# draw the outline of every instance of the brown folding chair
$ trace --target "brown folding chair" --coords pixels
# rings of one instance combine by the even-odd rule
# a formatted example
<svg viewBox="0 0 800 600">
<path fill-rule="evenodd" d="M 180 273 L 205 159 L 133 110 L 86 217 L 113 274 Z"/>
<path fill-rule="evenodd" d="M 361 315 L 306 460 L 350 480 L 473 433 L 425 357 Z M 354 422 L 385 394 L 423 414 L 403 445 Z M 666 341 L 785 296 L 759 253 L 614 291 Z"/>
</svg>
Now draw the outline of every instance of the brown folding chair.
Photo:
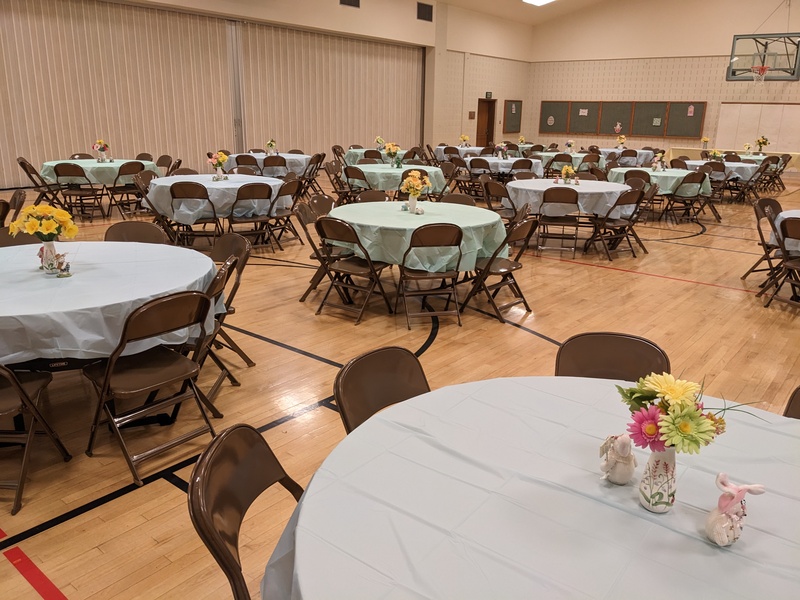
<svg viewBox="0 0 800 600">
<path fill-rule="evenodd" d="M 137 193 L 137 188 L 133 182 L 132 177 L 138 173 L 144 171 L 144 164 L 138 160 L 126 162 L 120 165 L 117 175 L 112 185 L 106 187 L 110 200 L 108 217 L 115 206 L 124 220 L 126 217 L 126 213 L 133 214 L 141 209 L 141 199 Z"/>
<path fill-rule="evenodd" d="M 266 154 L 266 153 L 265 149 L 261 148 L 250 148 L 249 150 L 248 148 L 248 153 L 253 154 L 257 154 L 255 153 L 262 154 Z"/>
<path fill-rule="evenodd" d="M 170 176 L 175 174 L 175 170 L 176 172 L 180 167 L 182 163 L 182 159 L 176 159 L 168 169 L 167 168 L 166 176 Z"/>
<path fill-rule="evenodd" d="M 210 244 L 224 232 L 214 204 L 210 201 L 207 188 L 200 183 L 188 181 L 181 181 L 171 184 L 170 191 L 172 200 L 171 205 L 173 216 L 172 220 L 177 224 L 176 231 L 176 244 L 191 247 L 197 238 L 207 238 Z M 184 207 L 197 216 L 191 223 L 182 222 L 190 219 L 178 218 L 174 216 L 180 209 Z M 213 227 L 211 231 L 205 229 L 209 225 Z M 198 225 L 202 229 L 195 229 Z"/>
<path fill-rule="evenodd" d="M 326 194 L 317 194 L 309 198 L 308 205 L 316 216 L 314 220 L 318 217 L 323 216 L 327 216 L 336 205 L 335 200 L 330 196 Z"/>
<path fill-rule="evenodd" d="M 537 253 L 541 256 L 541 251 L 547 249 L 555 249 L 560 251 L 571 250 L 574 258 L 577 250 L 579 219 L 577 215 L 571 214 L 552 216 L 546 215 L 552 208 L 556 212 L 565 212 L 571 213 L 579 211 L 577 190 L 572 187 L 550 187 L 544 191 L 542 201 L 539 210 L 539 226 L 536 232 L 537 236 L 536 243 Z M 561 244 L 557 247 L 546 247 L 546 241 L 550 239 L 558 240 Z M 564 241 L 572 241 L 572 247 L 563 247 Z"/>
<path fill-rule="evenodd" d="M 661 216 L 671 214 L 676 223 L 680 220 L 685 220 L 697 222 L 702 202 L 700 194 L 701 185 L 705 180 L 707 174 L 699 172 L 689 172 L 678 186 L 669 197 L 667 204 Z"/>
<path fill-rule="evenodd" d="M 140 161 L 148 161 L 152 162 L 153 160 L 153 155 L 149 153 L 143 152 L 145 153 L 140 153 L 136 155 L 135 160 Z"/>
<path fill-rule="evenodd" d="M 440 202 L 444 203 L 459 204 L 467 206 L 476 206 L 474 198 L 470 196 L 465 194 L 455 193 L 450 193 L 452 194 L 447 194 L 441 197 Z"/>
<path fill-rule="evenodd" d="M 259 432 L 250 425 L 237 424 L 221 432 L 200 455 L 189 480 L 188 497 L 189 514 L 195 530 L 229 581 L 234 600 L 251 600 L 243 574 L 239 551 L 239 540 L 241 527 L 245 514 L 256 498 L 276 483 L 280 483 L 298 502 L 303 493 L 303 488 L 287 474 L 271 449 Z"/>
<path fill-rule="evenodd" d="M 342 163 L 337 160 L 324 163 L 324 169 L 330 181 L 333 193 L 337 196 L 337 203 L 342 204 L 350 201 L 350 189 L 342 177 L 343 170 Z"/>
<path fill-rule="evenodd" d="M 69 156 L 69 160 L 92 160 L 95 158 L 92 154 L 81 152 L 79 153 L 75 153 Z"/>
<path fill-rule="evenodd" d="M 10 204 L 8 201 L 0 199 L 0 227 L 5 227 L 5 222 L 8 215 L 10 211 Z"/>
<path fill-rule="evenodd" d="M 502 219 L 507 221 L 513 218 L 516 213 L 509 195 L 507 188 L 502 184 L 496 181 L 490 180 L 484 181 L 484 193 L 483 198 L 486 203 L 487 208 L 497 213 Z M 502 203 L 505 199 L 505 204 Z"/>
<path fill-rule="evenodd" d="M 757 298 L 762 296 L 771 288 L 775 288 L 763 306 L 768 307 L 774 299 L 781 301 L 796 307 L 800 307 L 800 257 L 796 251 L 793 255 L 787 248 L 786 240 L 800 241 L 800 217 L 791 217 L 783 219 L 778 227 L 775 222 L 776 216 L 770 206 L 765 206 L 764 211 L 772 230 L 772 236 L 778 244 L 781 259 L 773 273 L 764 284 L 761 290 L 757 294 Z M 789 284 L 792 294 L 790 298 L 784 298 L 776 295 L 787 282 Z"/>
<path fill-rule="evenodd" d="M 263 170 L 259 165 L 256 157 L 250 154 L 240 154 L 236 156 L 236 163 L 237 167 L 246 167 L 254 171 L 259 175 L 263 175 Z M 284 160 L 284 168 L 285 166 L 285 158 Z"/>
<path fill-rule="evenodd" d="M 673 158 L 670 162 L 670 168 L 688 170 L 687 164 L 684 159 L 677 158 Z"/>
<path fill-rule="evenodd" d="M 359 193 L 355 200 L 356 203 L 388 202 L 390 200 L 388 196 L 385 191 L 379 190 L 366 190 Z"/>
<path fill-rule="evenodd" d="M 368 159 L 374 159 L 379 163 L 383 163 L 383 157 L 382 153 L 378 150 L 374 149 L 368 149 L 364 151 L 363 158 Z"/>
<path fill-rule="evenodd" d="M 329 246 L 328 253 L 324 252 L 311 235 L 310 230 L 319 217 L 326 216 L 330 210 L 327 206 L 326 196 L 312 196 L 311 203 L 298 202 L 294 210 L 295 216 L 300 224 L 312 251 L 311 259 L 316 261 L 320 264 L 311 279 L 307 288 L 299 300 L 300 302 L 304 302 L 310 293 L 316 289 L 321 281 L 327 276 L 329 280 L 333 280 L 333 276 L 328 268 L 329 261 L 354 255 L 352 250 L 338 246 Z M 347 298 L 337 289 L 343 302 L 347 302 Z M 316 209 L 312 203 L 316 200 Z"/>
<path fill-rule="evenodd" d="M 300 193 L 300 197 L 305 198 L 309 198 L 314 194 L 324 194 L 324 192 L 316 180 L 320 169 L 321 169 L 325 158 L 325 153 L 315 153 L 310 159 L 303 173 L 300 178 L 302 183 L 302 189 Z M 293 153 L 290 150 L 289 154 Z M 297 153 L 302 154 L 302 152 Z"/>
<path fill-rule="evenodd" d="M 161 155 L 155 162 L 156 166 L 164 170 L 165 175 L 169 170 L 172 164 L 172 157 L 169 155 Z"/>
<path fill-rule="evenodd" d="M 587 377 L 635 382 L 651 373 L 670 373 L 670 362 L 666 353 L 653 342 L 641 337 L 629 334 L 605 332 L 588 332 L 572 336 L 561 344 L 556 357 L 555 376 Z"/>
<path fill-rule="evenodd" d="M 274 252 L 275 249 L 273 241 L 278 243 L 278 248 L 282 248 L 270 225 L 271 218 L 269 213 L 272 206 L 272 187 L 266 183 L 252 182 L 238 187 L 236 199 L 233 204 L 228 219 L 228 232 L 236 233 L 253 239 L 251 243 L 255 246 L 269 243 Z M 236 229 L 236 225 L 247 225 L 248 229 Z"/>
<path fill-rule="evenodd" d="M 14 190 L 14 192 L 8 202 L 9 208 L 8 221 L 12 222 L 17 220 L 26 200 L 26 191 L 21 189 Z"/>
<path fill-rule="evenodd" d="M 344 182 L 348 189 L 349 190 L 348 201 L 354 201 L 360 192 L 371 189 L 371 187 L 363 171 L 356 166 L 351 166 L 349 165 L 344 167 Z"/>
<path fill-rule="evenodd" d="M 172 176 L 193 175 L 197 175 L 200 173 L 196 170 L 188 167 L 181 167 L 174 170 L 168 175 Z"/>
<path fill-rule="evenodd" d="M 557 153 L 545 167 L 545 178 L 549 177 L 560 176 L 564 166 L 572 166 L 573 164 L 571 155 L 567 153 Z"/>
<path fill-rule="evenodd" d="M 11 430 L 0 430 L 0 442 L 7 444 L 21 445 L 24 447 L 18 480 L 14 481 L 0 481 L 0 489 L 8 489 L 15 490 L 15 495 L 10 514 L 15 515 L 21 507 L 29 460 L 35 434 L 44 432 L 59 452 L 65 462 L 69 461 L 72 457 L 64 446 L 59 437 L 39 411 L 38 406 L 41 394 L 52 379 L 51 373 L 37 372 L 13 372 L 5 366 L 0 365 L 0 417 L 6 418 L 13 417 L 15 424 L 22 420 L 23 428 Z M 29 417 L 27 431 L 24 427 L 25 417 Z M 40 426 L 43 431 L 36 431 Z"/>
<path fill-rule="evenodd" d="M 263 165 L 261 169 L 261 174 L 265 176 L 278 178 L 281 179 L 285 178 L 289 171 L 285 157 L 278 155 L 273 155 L 263 158 Z"/>
<path fill-rule="evenodd" d="M 631 169 L 624 172 L 624 182 L 629 185 L 629 180 L 635 178 L 642 180 L 645 184 L 649 184 L 651 182 L 651 178 L 650 174 L 646 171 L 641 169 Z"/>
<path fill-rule="evenodd" d="M 296 179 L 287 179 L 276 194 L 272 201 L 269 213 L 269 228 L 278 244 L 279 248 L 283 249 L 280 241 L 284 233 L 291 235 L 303 245 L 305 245 L 299 233 L 295 227 L 291 219 L 295 207 L 298 203 L 300 194 L 302 190 L 302 181 Z M 278 206 L 278 202 L 283 202 L 286 197 L 292 199 L 289 208 Z"/>
<path fill-rule="evenodd" d="M 621 194 L 605 215 L 589 219 L 593 226 L 593 232 L 584 245 L 584 254 L 588 251 L 589 247 L 600 243 L 602 246 L 609 261 L 613 260 L 610 253 L 610 249 L 619 250 L 620 244 L 623 240 L 627 242 L 634 258 L 636 254 L 631 242 L 631 235 L 635 238 L 641 247 L 645 249 L 633 228 L 636 221 L 636 215 L 645 193 L 638 189 L 631 189 Z M 624 210 L 631 213 L 631 218 L 611 217 L 612 212 Z"/>
<path fill-rule="evenodd" d="M 136 468 L 141 462 L 183 443 L 206 433 L 215 435 L 202 404 L 207 403 L 194 384 L 200 369 L 197 361 L 206 339 L 204 324 L 211 304 L 210 298 L 202 292 L 180 292 L 150 301 L 135 310 L 127 317 L 119 343 L 109 358 L 85 367 L 83 372 L 97 392 L 98 400 L 86 452 L 91 457 L 103 413 L 121 449 L 136 484 L 144 484 Z M 143 417 L 154 415 L 166 408 L 172 407 L 171 421 L 176 418 L 182 401 L 194 399 L 203 420 L 202 426 L 133 456 L 122 437 L 121 428 Z M 182 331 L 190 327 L 200 329 L 190 357 L 163 345 L 159 345 L 135 354 L 124 354 L 129 344 L 161 337 L 169 333 Z M 180 385 L 178 392 L 158 399 L 159 391 L 174 385 Z M 131 403 L 135 401 L 135 405 L 123 411 L 119 411 L 118 402 Z"/>
<path fill-rule="evenodd" d="M 758 244 L 763 254 L 758 259 L 741 277 L 742 280 L 746 279 L 751 273 L 760 272 L 764 272 L 768 273 L 767 280 L 774 274 L 781 259 L 776 253 L 781 249 L 777 242 L 771 242 L 769 234 L 772 231 L 765 232 L 762 226 L 762 220 L 767 218 L 765 209 L 768 205 L 775 216 L 784 210 L 778 200 L 771 198 L 760 198 L 755 202 L 753 206 L 756 218 L 756 228 L 759 238 Z M 759 266 L 766 261 L 767 266 L 762 268 Z M 764 282 L 760 285 L 763 286 Z"/>
<path fill-rule="evenodd" d="M 500 311 L 522 303 L 528 313 L 532 311 L 526 299 L 514 276 L 514 272 L 522 268 L 521 257 L 527 248 L 531 237 L 537 228 L 539 221 L 534 217 L 527 217 L 508 227 L 506 237 L 490 258 L 479 258 L 476 262 L 475 277 L 471 288 L 460 308 L 461 313 L 467 307 L 472 298 L 481 292 L 485 294 L 497 318 L 502 323 L 506 323 Z M 495 298 L 503 287 L 508 287 L 514 299 L 500 306 L 496 305 Z M 515 244 L 520 244 L 518 253 L 513 259 L 500 257 L 500 254 L 507 245 L 510 249 Z M 500 277 L 500 280 L 492 284 L 487 283 L 490 277 Z"/>
<path fill-rule="evenodd" d="M 384 300 L 389 314 L 394 314 L 387 295 L 380 281 L 380 274 L 389 264 L 383 262 L 373 261 L 359 239 L 358 234 L 350 224 L 344 221 L 330 217 L 319 217 L 315 223 L 318 236 L 323 242 L 321 246 L 331 275 L 331 282 L 316 313 L 320 314 L 324 306 L 332 306 L 357 314 L 355 325 L 360 323 L 369 300 L 376 289 Z M 336 242 L 347 244 L 361 255 L 337 259 L 328 245 Z M 329 294 L 335 287 L 345 300 L 340 304 L 328 301 Z M 350 292 L 364 292 L 363 302 L 359 308 L 355 306 Z M 356 283 L 356 278 L 366 280 L 363 284 Z"/>
<path fill-rule="evenodd" d="M 638 152 L 633 149 L 624 149 L 621 153 L 619 157 L 619 161 L 620 165 L 627 166 L 638 166 Z"/>
<path fill-rule="evenodd" d="M 348 434 L 378 412 L 390 406 L 428 392 L 430 388 L 423 369 L 417 357 L 410 351 L 402 347 L 390 346 L 369 351 L 351 360 L 341 368 L 335 379 L 333 388 L 334 396 L 345 430 Z"/>
<path fill-rule="evenodd" d="M 793 391 L 790 397 L 785 409 L 782 416 L 798 419 L 800 419 L 800 386 Z"/>
<path fill-rule="evenodd" d="M 54 165 L 54 172 L 60 188 L 59 192 L 63 200 L 63 204 L 69 212 L 76 216 L 93 220 L 95 212 L 99 212 L 101 217 L 106 217 L 105 211 L 102 206 L 102 198 L 105 192 L 105 185 L 91 182 L 82 167 L 78 164 L 61 162 Z"/>
<path fill-rule="evenodd" d="M 421 226 L 414 230 L 399 267 L 400 275 L 395 305 L 395 314 L 400 297 L 403 301 L 408 330 L 411 330 L 410 317 L 434 317 L 451 315 L 457 317 L 458 325 L 462 326 L 456 287 L 462 255 L 460 246 L 464 234 L 458 224 L 436 223 Z M 442 296 L 446 298 L 445 308 L 437 311 L 429 304 L 430 311 L 425 308 L 429 296 Z M 436 264 L 442 269 L 433 271 L 424 268 L 426 263 L 433 262 L 424 255 L 426 251 L 434 250 L 436 254 L 436 263 L 446 262 L 446 264 Z M 408 297 L 422 297 L 420 312 L 409 312 Z M 436 287 L 421 287 L 421 283 L 436 283 Z M 453 310 L 448 310 L 452 300 L 454 306 Z M 412 289 L 411 283 L 417 283 L 416 289 Z M 454 269 L 449 267 L 455 261 Z"/>
<path fill-rule="evenodd" d="M 2 227 L 4 228 L 0 228 L 0 248 L 21 245 L 30 245 L 37 244 L 41 245 L 42 241 L 35 236 L 19 231 L 14 237 L 9 233 L 8 228 Z"/>
<path fill-rule="evenodd" d="M 251 168 L 247 167 L 238 166 L 230 169 L 227 173 L 235 174 L 251 176 L 258 176 L 259 174 Z"/>
<path fill-rule="evenodd" d="M 139 221 L 123 221 L 111 225 L 106 231 L 104 235 L 104 241 L 123 242 L 134 242 L 145 243 L 166 244 L 170 243 L 170 239 L 163 229 L 154 223 Z"/>
</svg>

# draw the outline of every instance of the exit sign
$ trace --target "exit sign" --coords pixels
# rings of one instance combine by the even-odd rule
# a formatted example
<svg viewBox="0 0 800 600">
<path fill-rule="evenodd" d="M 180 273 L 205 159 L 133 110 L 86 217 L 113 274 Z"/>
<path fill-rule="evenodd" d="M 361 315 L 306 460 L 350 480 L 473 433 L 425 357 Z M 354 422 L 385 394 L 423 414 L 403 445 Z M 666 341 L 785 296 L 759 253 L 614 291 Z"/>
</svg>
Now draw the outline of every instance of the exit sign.
<svg viewBox="0 0 800 600">
<path fill-rule="evenodd" d="M 492 92 L 485 92 L 485 98 L 487 99 L 491 99 L 492 97 Z"/>
</svg>

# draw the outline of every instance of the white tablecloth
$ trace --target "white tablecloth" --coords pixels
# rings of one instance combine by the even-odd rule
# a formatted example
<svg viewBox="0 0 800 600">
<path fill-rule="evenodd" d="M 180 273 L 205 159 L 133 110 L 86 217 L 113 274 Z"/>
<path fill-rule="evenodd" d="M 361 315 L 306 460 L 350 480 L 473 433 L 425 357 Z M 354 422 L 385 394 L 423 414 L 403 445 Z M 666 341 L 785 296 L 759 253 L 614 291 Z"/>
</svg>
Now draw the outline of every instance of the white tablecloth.
<svg viewBox="0 0 800 600">
<path fill-rule="evenodd" d="M 438 167 L 423 165 L 405 165 L 401 168 L 394 167 L 389 164 L 363 164 L 357 166 L 364 173 L 371 188 L 376 190 L 391 191 L 397 191 L 402 181 L 401 176 L 407 170 L 416 170 L 427 174 L 431 183 L 432 189 L 426 190 L 426 193 L 439 193 L 444 189 L 446 182 L 442 170 Z"/>
<path fill-rule="evenodd" d="M 637 154 L 635 161 L 636 164 L 641 165 L 650 165 L 654 159 L 654 152 L 649 150 L 636 150 Z M 612 152 L 614 152 L 621 156 L 622 150 L 615 148 L 600 148 L 601 155 L 605 158 Z M 625 163 L 620 162 L 620 164 L 626 164 L 629 162 L 633 162 L 633 157 L 627 158 L 626 156 Z M 630 166 L 635 166 L 631 164 Z"/>
<path fill-rule="evenodd" d="M 437 223 L 449 223 L 458 225 L 464 233 L 461 246 L 462 256 L 460 266 L 461 271 L 474 270 L 476 259 L 491 256 L 505 238 L 505 230 L 498 214 L 484 208 L 437 202 L 422 202 L 418 204 L 426 213 L 416 216 L 406 211 L 401 211 L 401 202 L 378 202 L 346 205 L 332 209 L 330 216 L 344 220 L 353 225 L 361 242 L 373 260 L 400 265 L 414 230 L 423 225 Z M 447 251 L 436 249 L 415 251 L 406 264 L 411 268 L 438 271 L 455 268 L 455 262 Z"/>
<path fill-rule="evenodd" d="M 460 156 L 463 157 L 469 153 L 473 153 L 480 156 L 481 150 L 485 147 L 481 146 L 468 146 L 464 147 L 458 146 L 453 146 L 456 147 Z M 437 146 L 434 150 L 435 155 L 438 160 L 443 161 L 447 158 L 444 152 L 445 146 Z"/>
<path fill-rule="evenodd" d="M 60 163 L 73 163 L 81 166 L 84 170 L 89 180 L 93 183 L 100 183 L 106 185 L 112 185 L 118 174 L 121 165 L 127 162 L 131 162 L 135 159 L 116 159 L 112 162 L 106 162 L 100 163 L 95 159 L 85 159 L 81 160 L 68 160 L 50 161 L 43 163 L 40 173 L 44 179 L 50 182 L 56 182 L 56 178 L 54 170 L 55 166 Z M 153 172 L 160 176 L 161 171 L 154 162 L 142 160 L 144 170 L 148 170 Z M 117 183 L 128 184 L 132 182 L 132 176 L 126 176 Z M 61 181 L 67 183 L 71 182 L 70 178 L 65 178 Z"/>
<path fill-rule="evenodd" d="M 567 187 L 574 188 L 578 193 L 578 206 L 581 212 L 588 214 L 605 215 L 621 194 L 631 188 L 627 185 L 597 181 L 581 181 L 579 185 L 556 184 L 553 180 L 548 179 L 512 181 L 507 184 L 510 199 L 514 208 L 518 209 L 525 203 L 529 204 L 531 213 L 538 214 L 542 205 L 544 191 L 552 187 Z M 545 214 L 552 217 L 561 216 L 574 212 L 564 205 L 547 205 Z M 631 216 L 635 206 L 630 205 L 622 209 L 615 209 L 611 216 L 615 218 Z"/>
<path fill-rule="evenodd" d="M 276 195 L 284 182 L 280 179 L 268 177 L 229 174 L 227 180 L 212 182 L 212 175 L 186 175 L 157 178 L 151 181 L 148 194 L 148 198 L 158 212 L 169 217 L 179 223 L 190 225 L 200 218 L 211 217 L 211 211 L 204 208 L 205 203 L 190 200 L 176 201 L 177 211 L 173 211 L 173 203 L 169 188 L 172 184 L 183 181 L 199 182 L 207 188 L 209 197 L 218 217 L 228 216 L 236 198 L 238 188 L 247 183 L 267 183 L 272 189 L 272 198 Z M 236 216 L 246 216 L 265 213 L 269 204 L 252 201 L 237 207 Z M 290 207 L 293 201 L 286 195 L 273 209 Z"/>
<path fill-rule="evenodd" d="M 120 339 L 125 318 L 134 309 L 151 299 L 178 291 L 193 290 L 204 291 L 217 270 L 210 258 L 196 251 L 168 245 L 115 242 L 56 242 L 57 252 L 66 252 L 73 276 L 68 278 L 45 275 L 39 268 L 38 245 L 25 245 L 0 248 L 0 311 L 0 363 L 9 364 L 40 358 L 68 358 L 91 359 L 109 356 Z M 186 336 L 176 336 L 163 341 L 179 342 Z M 207 330 L 213 323 L 213 314 L 206 324 Z"/>
<path fill-rule="evenodd" d="M 360 149 L 350 149 L 345 152 L 345 165 L 356 165 L 358 161 L 363 158 L 365 151 L 371 148 L 364 148 Z M 388 164 L 391 160 L 385 150 L 381 150 L 381 154 L 384 162 Z M 405 154 L 406 150 L 401 150 L 397 152 L 401 159 Z"/>
<path fill-rule="evenodd" d="M 790 217 L 800 218 L 800 209 L 794 209 L 792 210 L 785 210 L 775 216 L 775 221 L 778 231 L 780 231 L 780 225 L 783 220 Z M 800 239 L 788 238 L 784 240 L 787 251 L 791 254 L 796 254 L 800 255 Z M 775 245 L 777 242 L 773 233 L 770 233 L 770 243 Z"/>
<path fill-rule="evenodd" d="M 489 164 L 491 171 L 497 173 L 509 173 L 514 162 L 520 159 L 516 157 L 505 159 L 494 157 L 480 157 L 486 159 Z M 532 159 L 532 171 L 539 177 L 543 177 L 544 173 L 541 160 L 536 159 Z M 470 157 L 465 160 L 468 165 L 470 165 L 474 157 Z"/>
<path fill-rule="evenodd" d="M 543 158 L 542 159 L 545 166 L 558 154 L 561 154 L 565 152 L 558 152 L 547 151 L 535 153 Z M 571 154 L 573 167 L 577 169 L 580 167 L 586 154 L 582 153 Z M 605 168 L 605 158 L 601 156 L 597 166 L 602 169 Z"/>
<path fill-rule="evenodd" d="M 352 432 L 328 457 L 313 478 L 270 559 L 262 585 L 262 598 L 302 600 L 331 599 L 565 599 L 796 598 L 800 581 L 800 421 L 753 409 L 763 420 L 739 413 L 727 413 L 728 431 L 696 455 L 678 454 L 676 504 L 668 514 L 651 514 L 638 504 L 638 485 L 616 486 L 600 478 L 598 450 L 606 435 L 623 433 L 631 417 L 610 380 L 531 377 L 482 381 L 440 389 L 386 409 Z M 767 491 L 763 496 L 748 496 L 748 518 L 740 541 L 728 548 L 718 548 L 705 538 L 704 522 L 720 495 L 713 479 L 722 470 L 736 483 L 763 483 Z M 636 448 L 639 478 L 648 454 Z M 723 402 L 707 397 L 706 407 L 721 407 Z"/>
<path fill-rule="evenodd" d="M 669 168 L 663 171 L 653 171 L 647 168 L 636 169 L 643 170 L 649 174 L 651 182 L 659 184 L 659 194 L 669 194 L 674 193 L 688 174 L 693 172 L 689 170 Z M 624 179 L 625 173 L 633 169 L 632 167 L 621 167 L 612 169 L 608 172 L 607 177 L 609 182 L 623 183 Z M 708 197 L 712 191 L 710 180 L 706 177 L 700 187 L 700 193 Z"/>
<path fill-rule="evenodd" d="M 744 180 L 749 180 L 758 168 L 759 164 L 754 164 L 739 162 L 723 162 L 725 168 L 725 172 L 728 178 L 732 178 L 737 177 Z M 690 170 L 697 170 L 698 167 L 705 165 L 709 161 L 699 160 L 687 160 L 686 163 Z"/>
<path fill-rule="evenodd" d="M 312 156 L 307 155 L 283 153 L 278 154 L 286 159 L 287 167 L 288 171 L 296 173 L 299 176 L 303 175 Z M 233 154 L 228 157 L 228 161 L 225 164 L 225 170 L 228 171 L 238 166 L 238 157 L 241 154 Z M 285 174 L 282 168 L 272 167 L 267 169 L 264 175 L 269 176 L 282 176 Z M 263 153 L 250 153 L 257 161 L 259 168 L 263 168 L 263 162 L 267 155 Z"/>
</svg>

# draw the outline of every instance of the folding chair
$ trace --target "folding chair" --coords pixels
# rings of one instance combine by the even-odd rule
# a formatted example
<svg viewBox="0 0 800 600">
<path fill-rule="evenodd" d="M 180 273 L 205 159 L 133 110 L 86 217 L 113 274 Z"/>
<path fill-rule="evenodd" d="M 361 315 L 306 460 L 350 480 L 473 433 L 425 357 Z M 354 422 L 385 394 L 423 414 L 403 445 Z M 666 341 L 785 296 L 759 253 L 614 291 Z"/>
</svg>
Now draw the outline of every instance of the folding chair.
<svg viewBox="0 0 800 600">
<path fill-rule="evenodd" d="M 61 186 L 56 183 L 48 183 L 34 167 L 32 164 L 22 157 L 18 157 L 17 161 L 20 167 L 32 183 L 34 191 L 38 194 L 33 204 L 37 205 L 44 201 L 51 205 L 65 209 L 67 208 L 58 196 Z"/>
<path fill-rule="evenodd" d="M 144 171 L 144 164 L 138 160 L 125 162 L 121 164 L 116 177 L 112 185 L 106 188 L 108 192 L 110 200 L 109 211 L 109 216 L 115 206 L 123 219 L 126 219 L 126 212 L 132 214 L 138 211 L 141 206 L 141 199 L 137 193 L 137 188 L 133 182 L 132 177 L 138 173 Z"/>
<path fill-rule="evenodd" d="M 758 244 L 763 254 L 758 259 L 741 277 L 742 280 L 746 279 L 751 273 L 762 272 L 766 272 L 768 275 L 766 280 L 759 285 L 763 286 L 771 277 L 776 271 L 777 266 L 781 259 L 776 253 L 781 249 L 776 241 L 773 243 L 762 227 L 762 220 L 767 218 L 765 210 L 768 205 L 775 216 L 783 211 L 780 201 L 772 198 L 761 198 L 755 202 L 753 206 L 756 218 L 756 228 L 759 238 Z M 758 267 L 766 261 L 767 266 L 763 268 Z"/>
<path fill-rule="evenodd" d="M 588 332 L 573 336 L 562 343 L 557 353 L 555 367 L 555 376 L 599 378 L 635 382 L 651 373 L 669 373 L 671 369 L 668 355 L 654 342 L 638 336 L 620 333 L 602 332 Z"/>
<path fill-rule="evenodd" d="M 102 198 L 106 191 L 105 185 L 91 182 L 82 167 L 78 164 L 61 162 L 54 165 L 54 170 L 64 205 L 69 212 L 82 218 L 88 218 L 91 222 L 94 217 L 94 213 L 99 211 L 101 218 L 107 216 L 102 206 Z"/>
<path fill-rule="evenodd" d="M 776 216 L 770 206 L 765 206 L 764 211 L 770 224 L 774 238 L 778 244 L 781 259 L 775 270 L 757 294 L 757 298 L 762 296 L 771 288 L 775 288 L 763 306 L 768 307 L 774 299 L 781 301 L 796 307 L 800 307 L 800 252 L 796 251 L 792 254 L 786 246 L 787 239 L 796 242 L 800 242 L 800 217 L 791 217 L 782 219 L 779 226 L 776 222 Z M 780 289 L 788 282 L 792 293 L 791 297 L 787 299 L 777 296 Z"/>
<path fill-rule="evenodd" d="M 212 246 L 214 242 L 223 232 L 221 221 L 217 215 L 215 205 L 210 201 L 207 188 L 200 183 L 188 181 L 180 181 L 170 185 L 170 192 L 172 200 L 171 206 L 173 214 L 172 220 L 176 223 L 176 244 L 191 247 L 196 239 L 202 237 L 207 238 Z M 187 216 L 175 217 L 182 210 L 188 212 Z M 213 227 L 212 231 L 205 230 L 208 225 Z M 203 228 L 198 230 L 195 226 L 200 226 Z"/>
</svg>

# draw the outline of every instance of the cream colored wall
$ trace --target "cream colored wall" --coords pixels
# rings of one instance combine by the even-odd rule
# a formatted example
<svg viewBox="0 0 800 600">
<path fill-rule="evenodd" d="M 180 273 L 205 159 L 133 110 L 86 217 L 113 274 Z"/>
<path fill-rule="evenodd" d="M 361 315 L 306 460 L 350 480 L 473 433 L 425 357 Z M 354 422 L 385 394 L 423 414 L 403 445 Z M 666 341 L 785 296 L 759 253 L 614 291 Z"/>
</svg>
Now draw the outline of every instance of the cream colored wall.
<svg viewBox="0 0 800 600">
<path fill-rule="evenodd" d="M 462 9 L 451 5 L 447 9 L 447 50 L 521 61 L 529 61 L 532 54 L 533 28 L 529 25 L 507 21 L 487 14 Z"/>
<path fill-rule="evenodd" d="M 554 20 L 534 27 L 534 34 L 528 59 L 535 62 L 654 57 L 685 57 L 719 55 L 730 56 L 733 35 L 754 33 L 757 28 L 759 33 L 791 32 L 800 30 L 800 10 L 794 9 L 788 22 L 789 13 L 785 6 L 780 8 L 770 18 L 770 14 L 778 5 L 778 0 L 761 1 L 743 0 L 716 0 L 701 2 L 694 0 L 671 0 L 666 3 L 655 3 L 638 0 L 614 0 L 613 3 L 605 2 L 571 15 L 569 19 Z"/>
</svg>

